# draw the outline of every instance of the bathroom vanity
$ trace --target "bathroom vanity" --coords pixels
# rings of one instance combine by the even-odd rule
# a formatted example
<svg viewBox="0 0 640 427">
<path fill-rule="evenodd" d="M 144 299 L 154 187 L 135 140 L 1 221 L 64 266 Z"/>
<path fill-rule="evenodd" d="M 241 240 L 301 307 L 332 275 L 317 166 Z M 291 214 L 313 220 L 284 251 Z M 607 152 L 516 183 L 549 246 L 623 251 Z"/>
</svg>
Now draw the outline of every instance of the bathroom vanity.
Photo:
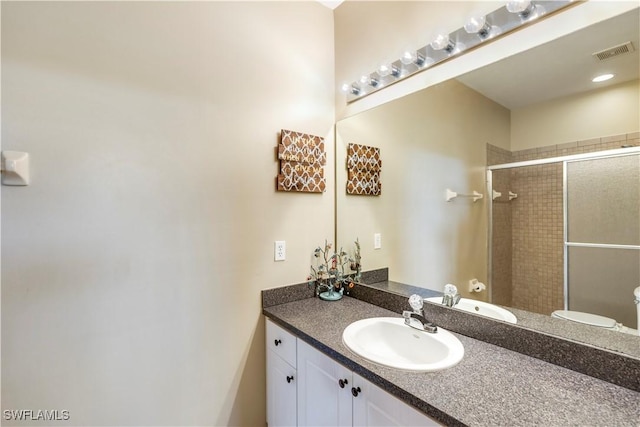
<svg viewBox="0 0 640 427">
<path fill-rule="evenodd" d="M 269 426 L 315 426 L 319 425 L 336 426 L 366 426 L 370 425 L 405 426 L 413 425 L 428 426 L 439 426 L 437 422 L 372 383 L 273 322 L 267 318 L 266 324 L 267 348 L 267 419 Z"/>
<path fill-rule="evenodd" d="M 347 326 L 360 319 L 374 317 L 401 317 L 398 313 L 353 297 L 347 297 L 335 302 L 326 302 L 305 294 L 304 286 L 297 289 L 290 287 L 289 298 L 282 298 L 284 288 L 263 291 L 263 312 L 267 319 L 267 346 L 268 418 L 269 426 L 321 424 L 324 420 L 328 425 L 367 425 L 381 422 L 385 425 L 465 425 L 473 426 L 516 425 L 600 425 L 635 426 L 640 418 L 640 393 L 557 365 L 460 334 L 455 334 L 464 346 L 465 354 L 461 362 L 450 368 L 435 372 L 409 372 L 377 365 L 351 352 L 342 342 L 342 333 Z"/>
</svg>

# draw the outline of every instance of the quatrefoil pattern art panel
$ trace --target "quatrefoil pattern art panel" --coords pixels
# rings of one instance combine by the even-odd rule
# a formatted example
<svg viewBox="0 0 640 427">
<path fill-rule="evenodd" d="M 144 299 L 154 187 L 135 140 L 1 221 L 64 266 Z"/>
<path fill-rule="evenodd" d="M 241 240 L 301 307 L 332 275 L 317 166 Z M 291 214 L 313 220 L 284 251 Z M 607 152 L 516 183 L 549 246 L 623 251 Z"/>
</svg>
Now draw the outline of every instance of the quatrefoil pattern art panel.
<svg viewBox="0 0 640 427">
<path fill-rule="evenodd" d="M 326 162 L 326 153 L 324 149 L 324 138 L 283 129 L 278 147 L 279 173 L 277 177 L 277 191 L 288 191 L 322 193 L 326 190 L 326 180 L 324 176 L 324 166 Z"/>
<path fill-rule="evenodd" d="M 379 148 L 357 144 L 348 144 L 347 151 L 347 163 L 348 177 L 346 189 L 348 194 L 355 195 L 372 195 L 377 196 L 381 194 L 381 186 L 380 177 L 382 169 L 382 162 Z"/>
</svg>

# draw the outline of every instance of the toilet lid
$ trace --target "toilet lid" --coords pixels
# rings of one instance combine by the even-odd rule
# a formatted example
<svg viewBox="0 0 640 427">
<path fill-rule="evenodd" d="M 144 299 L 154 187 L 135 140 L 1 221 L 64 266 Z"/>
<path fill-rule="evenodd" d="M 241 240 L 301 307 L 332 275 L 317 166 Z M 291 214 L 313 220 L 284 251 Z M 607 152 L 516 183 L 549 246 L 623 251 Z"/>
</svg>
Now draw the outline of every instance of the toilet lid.
<svg viewBox="0 0 640 427">
<path fill-rule="evenodd" d="M 552 317 L 560 318 L 594 326 L 602 327 L 607 328 L 614 328 L 617 322 L 613 319 L 589 313 L 580 312 L 576 311 L 564 310 L 557 310 L 552 313 Z"/>
</svg>

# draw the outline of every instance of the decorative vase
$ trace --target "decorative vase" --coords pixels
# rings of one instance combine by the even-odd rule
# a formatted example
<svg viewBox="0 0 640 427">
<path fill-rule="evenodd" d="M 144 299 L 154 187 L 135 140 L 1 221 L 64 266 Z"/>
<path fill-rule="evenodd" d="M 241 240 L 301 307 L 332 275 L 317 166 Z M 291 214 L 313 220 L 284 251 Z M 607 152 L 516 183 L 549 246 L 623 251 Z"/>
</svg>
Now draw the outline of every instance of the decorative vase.
<svg viewBox="0 0 640 427">
<path fill-rule="evenodd" d="M 319 294 L 319 298 L 326 301 L 336 301 L 341 299 L 343 295 L 339 292 L 335 291 L 335 288 L 331 285 L 328 290 Z"/>
</svg>

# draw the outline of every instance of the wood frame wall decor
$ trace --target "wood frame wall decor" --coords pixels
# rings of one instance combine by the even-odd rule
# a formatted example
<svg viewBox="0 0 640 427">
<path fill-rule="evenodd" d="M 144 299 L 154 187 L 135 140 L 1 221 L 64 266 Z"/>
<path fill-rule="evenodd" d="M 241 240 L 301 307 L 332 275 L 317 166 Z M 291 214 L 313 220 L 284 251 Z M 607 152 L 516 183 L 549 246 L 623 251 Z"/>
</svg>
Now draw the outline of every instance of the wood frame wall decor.
<svg viewBox="0 0 640 427">
<path fill-rule="evenodd" d="M 279 161 L 279 173 L 276 180 L 277 191 L 323 193 L 326 189 L 326 180 L 324 176 L 324 167 L 326 163 L 326 153 L 324 149 L 324 138 L 317 136 L 282 129 L 277 157 Z"/>
<path fill-rule="evenodd" d="M 368 195 L 379 196 L 381 193 L 381 186 L 380 177 L 382 169 L 381 157 L 379 148 L 350 143 L 347 147 L 347 165 L 348 177 L 346 187 L 347 194 L 354 195 Z"/>
</svg>

